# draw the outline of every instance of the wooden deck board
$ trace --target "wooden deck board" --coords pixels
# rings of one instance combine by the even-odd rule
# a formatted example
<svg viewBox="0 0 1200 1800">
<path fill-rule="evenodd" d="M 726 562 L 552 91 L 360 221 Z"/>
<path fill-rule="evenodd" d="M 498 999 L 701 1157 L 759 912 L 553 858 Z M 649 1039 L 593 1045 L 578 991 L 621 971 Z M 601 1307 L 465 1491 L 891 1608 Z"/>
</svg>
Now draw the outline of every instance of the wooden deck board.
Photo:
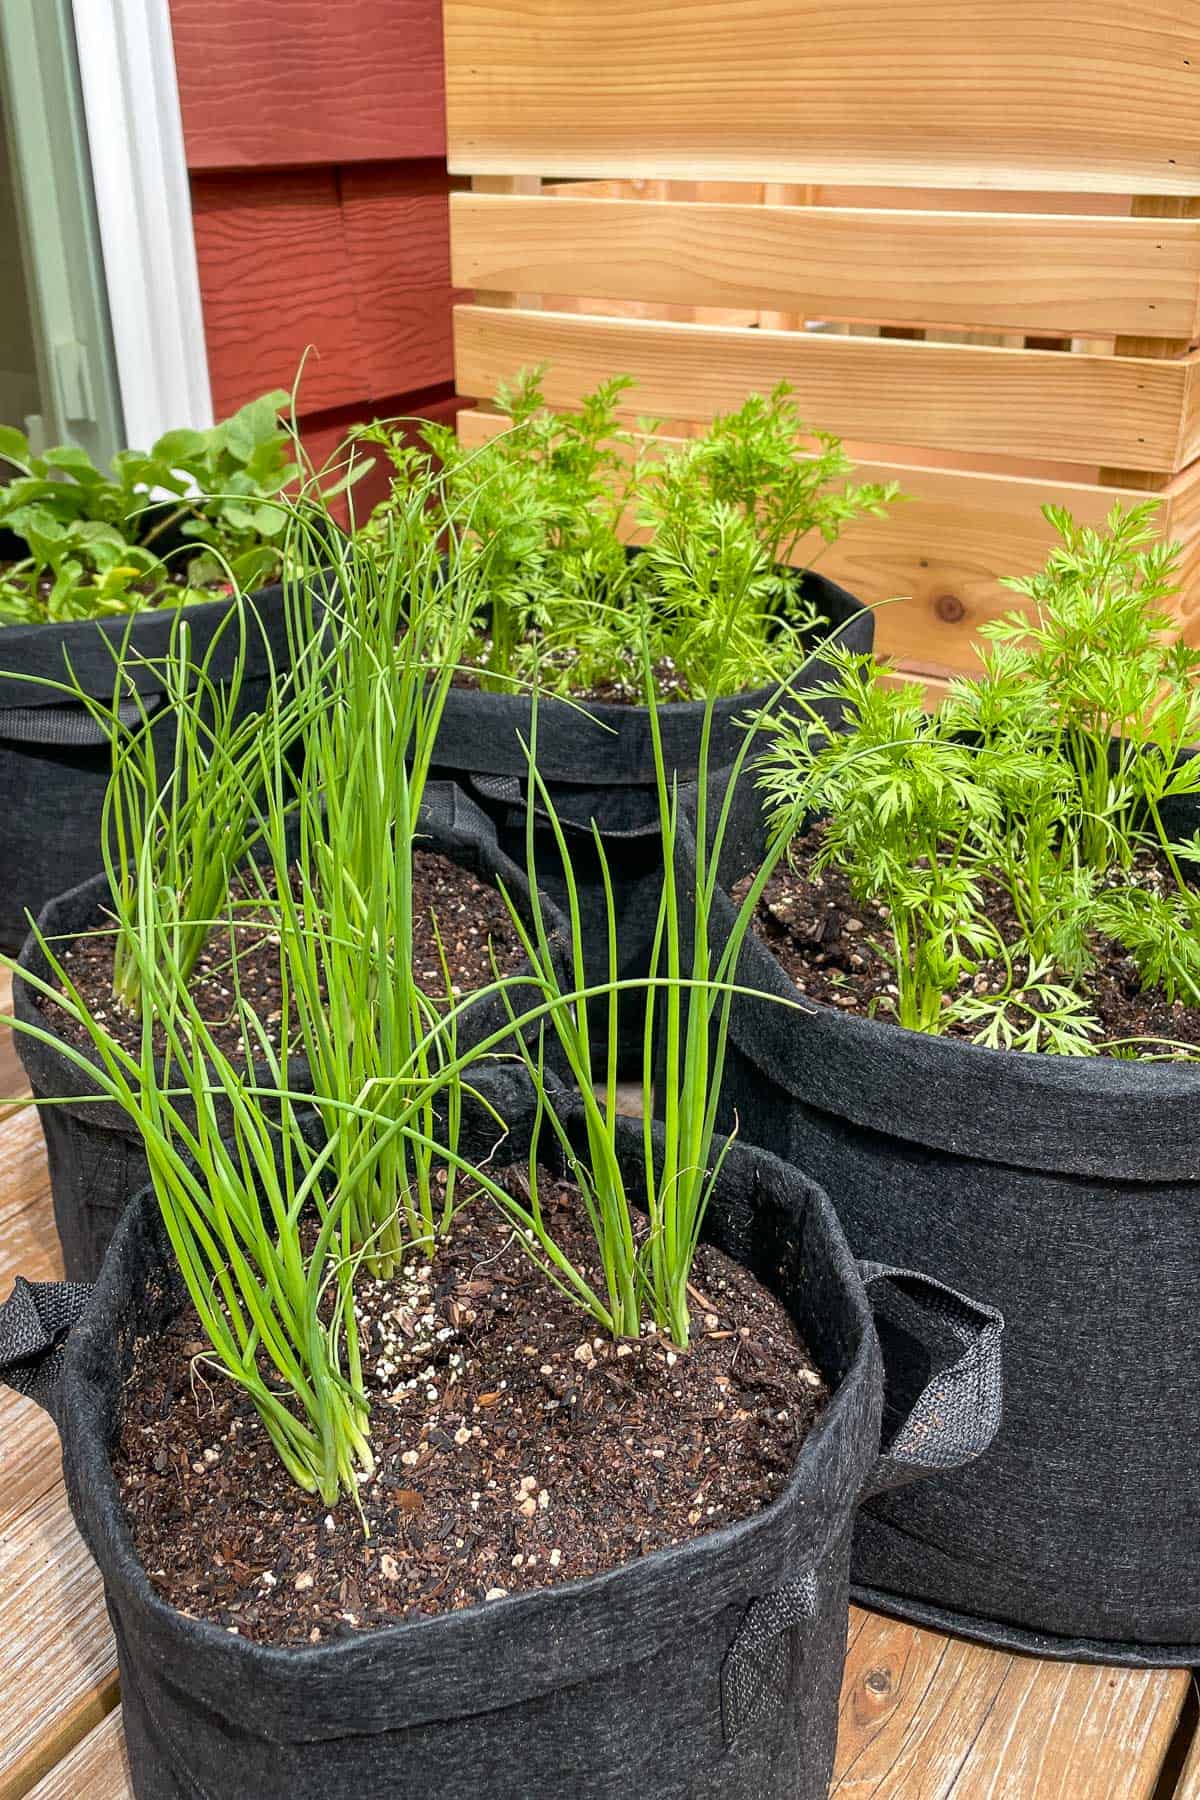
<svg viewBox="0 0 1200 1800">
<path fill-rule="evenodd" d="M 834 1789 L 835 1800 L 1095 1800 L 1102 1792 L 1128 1800 L 1163 1800 L 1157 1786 L 1191 1678 L 1187 1671 L 1150 1672 L 1037 1662 L 942 1636 L 852 1609 Z M 0 1800 L 132 1800 L 121 1729 L 113 1648 L 98 1576 L 69 1516 L 54 1428 L 32 1403 L 0 1393 Z M 43 1280 L 60 1273 L 40 1133 L 31 1108 L 0 1115 L 0 1300 L 18 1271 Z M 1174 1800 L 1200 1800 L 1200 1745 L 1194 1746 Z M 0 1033 L 0 1070 L 6 1046 Z"/>
<path fill-rule="evenodd" d="M 22 1096 L 28 1092 L 28 1085 L 14 1045 L 14 1034 L 8 1029 L 0 1029 L 0 1117 L 6 1101 Z M 10 971 L 6 968 L 0 970 L 0 1015 L 9 1016 L 11 1012 L 12 996 L 12 977 Z"/>
<path fill-rule="evenodd" d="M 1175 1795 L 1175 1800 L 1200 1800 L 1200 1733 L 1198 1733 L 1192 1743 Z M 1198 1679 L 1194 1672 L 1192 1679 Z"/>
<path fill-rule="evenodd" d="M 4 1667 L 0 1690 L 0 1800 L 14 1800 L 61 1759 L 116 1701 L 115 1651 L 103 1600 L 100 1576 L 73 1523 L 61 1481 L 0 1532 L 0 1587 Z"/>
<path fill-rule="evenodd" d="M 133 1791 L 129 1776 L 120 1711 L 118 1707 L 87 1735 L 76 1748 L 29 1792 L 26 1800 L 133 1800 Z"/>
<path fill-rule="evenodd" d="M 1189 1679 L 1188 1672 L 1111 1669 L 1094 1665 L 1045 1662 L 992 1650 L 854 1610 L 843 1691 L 834 1793 L 845 1800 L 1095 1800 L 1099 1770 L 1110 1785 L 1104 1790 L 1125 1800 L 1149 1800 L 1177 1725 Z"/>
</svg>

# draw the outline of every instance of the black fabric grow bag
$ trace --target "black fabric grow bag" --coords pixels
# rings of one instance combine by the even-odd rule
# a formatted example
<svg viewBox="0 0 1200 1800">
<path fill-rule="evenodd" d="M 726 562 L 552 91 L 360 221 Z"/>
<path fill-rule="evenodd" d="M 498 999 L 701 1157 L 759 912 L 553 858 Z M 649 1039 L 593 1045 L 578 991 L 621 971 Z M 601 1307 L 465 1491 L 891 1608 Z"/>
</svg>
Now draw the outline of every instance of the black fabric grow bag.
<svg viewBox="0 0 1200 1800">
<path fill-rule="evenodd" d="M 602 836 L 614 884 L 621 978 L 634 979 L 646 973 L 661 885 L 660 824 L 649 713 L 645 707 L 604 703 L 570 704 L 551 698 L 540 701 L 538 713 L 538 765 L 566 834 L 580 891 L 585 965 L 590 982 L 607 980 L 607 919 L 603 885 L 590 825 L 594 820 Z M 522 742 L 530 743 L 530 698 L 455 687 L 450 690 L 435 750 L 437 770 L 461 782 L 497 821 L 501 845 L 525 867 L 525 805 L 528 765 Z M 874 615 L 852 595 L 821 575 L 806 572 L 801 595 L 829 625 L 820 629 L 848 650 L 865 653 L 873 647 Z M 697 779 L 704 708 L 702 702 L 675 702 L 662 705 L 659 715 L 666 771 L 684 787 Z M 770 685 L 725 698 L 715 703 L 708 764 L 711 773 L 734 762 L 745 736 L 736 723 L 769 702 L 776 689 Z M 642 995 L 621 996 L 621 1063 L 640 1066 L 644 1009 Z M 548 827 L 537 833 L 538 880 L 544 892 L 566 908 L 561 862 Z M 831 674 L 828 664 L 818 655 L 795 681 L 796 692 L 810 691 Z M 836 703 L 821 701 L 817 709 L 833 724 L 838 723 Z"/>
<path fill-rule="evenodd" d="M 180 1614 L 155 1595 L 129 1539 L 108 1457 L 135 1340 L 164 1328 L 182 1297 L 152 1195 L 128 1208 L 94 1289 L 19 1284 L 0 1312 L 0 1376 L 50 1406 L 60 1426 L 69 1496 L 80 1529 L 102 1572 L 119 1654 L 125 1732 L 137 1800 L 406 1800 L 423 1793 L 460 1800 L 629 1800 L 822 1800 L 832 1768 L 846 1628 L 850 1530 L 858 1495 L 976 1455 L 994 1428 L 999 1404 L 999 1319 L 918 1276 L 855 1266 L 825 1195 L 796 1171 L 740 1145 L 725 1162 L 705 1235 L 749 1267 L 787 1303 L 835 1391 L 778 1501 L 755 1518 L 601 1576 L 314 1648 L 267 1649 Z M 894 1390 L 906 1396 L 879 1457 L 883 1373 L 867 1288 L 892 1326 Z M 518 1151 L 530 1117 L 527 1091 L 516 1113 L 501 1100 Z M 637 1158 L 641 1125 L 621 1120 L 620 1154 Z M 508 1070 L 497 1077 L 511 1096 L 517 1077 Z"/>
<path fill-rule="evenodd" d="M 68 1278 L 76 1281 L 93 1280 L 124 1205 L 150 1178 L 139 1135 L 126 1114 L 113 1102 L 85 1098 L 96 1091 L 83 1071 L 55 1048 L 18 1030 L 13 1035 L 35 1099 L 67 1102 L 38 1108 L 46 1143 L 56 1223 Z M 478 807 L 452 783 L 428 783 L 419 826 L 421 847 L 437 850 L 487 881 L 501 879 L 515 904 L 526 910 L 528 891 L 522 872 L 499 849 L 494 827 Z M 48 903 L 37 920 L 44 937 L 66 942 L 99 924 L 109 892 L 107 878 L 100 874 Z M 465 1048 L 505 1023 L 503 1002 L 497 995 L 464 1014 L 458 1040 Z M 14 1015 L 20 1020 L 53 1029 L 34 992 L 17 973 L 13 988 Z M 568 978 L 566 934 L 552 906 L 545 906 L 546 924 L 563 981 Z M 50 975 L 44 955 L 32 932 L 23 946 L 18 967 L 45 979 Z M 304 1086 L 303 1064 L 293 1059 L 289 1075 L 294 1085 Z M 533 991 L 520 990 L 529 1006 L 535 1003 Z"/>
<path fill-rule="evenodd" d="M 130 620 L 127 616 L 0 629 L 0 950 L 17 951 L 28 930 L 27 912 L 36 916 L 46 902 L 102 868 L 101 814 L 111 767 L 109 738 L 82 706 L 22 676 L 64 681 L 73 677 L 87 693 L 111 705 L 117 652 L 128 630 L 130 650 L 143 659 L 163 659 L 177 619 L 189 623 L 194 656 L 203 656 L 236 602 L 219 600 L 181 608 L 146 609 Z M 285 671 L 291 662 L 282 587 L 272 586 L 246 597 L 246 661 L 238 708 L 240 717 L 261 709 L 270 685 L 270 670 Z M 172 756 L 173 722 L 165 695 L 157 690 L 153 669 L 130 667 L 130 675 L 155 726 L 159 759 L 165 767 Z M 230 674 L 239 644 L 238 624 L 230 620 L 210 667 L 214 680 Z M 128 702 L 128 722 L 138 719 L 137 705 Z"/>
<path fill-rule="evenodd" d="M 1200 1067 L 1001 1052 L 845 1014 L 804 999 L 762 941 L 746 938 L 737 978 L 749 988 L 802 1003 L 802 1013 L 765 1000 L 735 997 L 720 1118 L 737 1116 L 743 1136 L 802 1168 L 830 1192 L 855 1253 L 888 1262 L 915 1258 L 941 1280 L 986 1294 L 1006 1317 L 1005 1422 L 991 1450 L 973 1467 L 871 1502 L 859 1520 L 854 1553 L 855 1594 L 869 1606 L 1035 1654 L 1150 1666 L 1200 1663 L 1200 1441 L 1193 1416 L 1200 1383 Z M 722 895 L 713 913 L 712 942 L 726 942 L 734 910 Z M 679 844 L 681 875 L 693 866 L 694 845 Z"/>
</svg>

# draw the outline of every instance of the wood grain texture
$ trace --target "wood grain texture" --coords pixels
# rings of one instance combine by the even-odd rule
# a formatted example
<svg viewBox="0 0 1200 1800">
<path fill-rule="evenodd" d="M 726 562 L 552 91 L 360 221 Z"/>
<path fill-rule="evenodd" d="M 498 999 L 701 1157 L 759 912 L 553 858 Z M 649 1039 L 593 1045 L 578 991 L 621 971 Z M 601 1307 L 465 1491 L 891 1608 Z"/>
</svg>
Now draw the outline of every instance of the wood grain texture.
<svg viewBox="0 0 1200 1800">
<path fill-rule="evenodd" d="M 1128 217 L 1132 209 L 1129 195 L 1102 193 L 972 189 L 968 202 L 962 190 L 874 184 L 866 186 L 821 182 L 800 183 L 749 181 L 707 182 L 658 181 L 640 177 L 623 179 L 572 179 L 544 184 L 544 192 L 570 198 L 684 198 L 684 188 L 693 190 L 687 198 L 735 204 L 785 204 L 874 209 L 878 208 L 962 211 L 966 205 L 973 211 Z"/>
<path fill-rule="evenodd" d="M 446 383 L 451 372 L 449 251 L 446 177 L 440 165 L 398 163 L 355 169 L 247 176 L 207 175 L 192 178 L 194 220 L 214 402 L 219 416 L 273 385 L 290 388 L 307 350 L 299 396 L 301 413 L 313 413 Z"/>
<path fill-rule="evenodd" d="M 255 0 L 169 0 L 188 164 L 192 170 L 306 166 L 444 155 L 445 141 L 440 4 L 433 0 Z"/>
<path fill-rule="evenodd" d="M 876 643 L 879 654 L 931 679 L 978 670 L 979 626 L 987 619 L 1021 608 L 1021 597 L 1000 584 L 1003 576 L 1036 571 L 1057 539 L 1040 508 L 1049 500 L 1067 506 L 1083 522 L 1100 526 L 1115 501 L 1145 499 L 1144 495 L 1041 475 L 1033 479 L 975 469 L 912 465 L 892 460 L 856 460 L 855 479 L 899 483 L 905 498 L 880 519 L 864 519 L 851 526 L 836 544 L 819 548 L 814 565 L 875 608 Z M 1163 500 L 1163 533 L 1191 547 L 1200 541 L 1200 470 L 1177 478 Z M 458 434 L 468 444 L 480 443 L 510 423 L 504 416 L 465 410 L 459 415 Z M 1200 599 L 1197 595 L 1192 613 L 1179 606 L 1182 629 L 1200 628 Z M 800 545 L 798 560 L 807 560 L 811 547 Z"/>
<path fill-rule="evenodd" d="M 60 1250 L 48 1206 L 48 1178 L 43 1137 L 36 1111 L 31 1104 L 10 1110 L 0 1122 L 0 1294 L 6 1294 L 14 1274 L 24 1274 L 29 1280 L 60 1280 L 62 1271 Z"/>
<path fill-rule="evenodd" d="M 1200 1735 L 1196 1735 L 1185 1763 L 1175 1795 L 1175 1800 L 1200 1800 Z"/>
<path fill-rule="evenodd" d="M 358 322 L 358 336 L 368 386 L 365 392 L 375 398 L 449 383 L 452 375 L 451 291 L 447 177 L 441 164 L 426 164 L 342 169 L 340 182 L 344 237 Z"/>
<path fill-rule="evenodd" d="M 918 342 L 899 342 L 798 332 L 756 331 L 470 307 L 455 312 L 455 376 L 460 393 L 486 397 L 524 366 L 546 362 L 545 393 L 550 405 L 571 406 L 616 369 L 637 378 L 636 409 L 672 418 L 704 419 L 740 404 L 750 390 L 766 391 L 782 378 L 794 382 L 802 414 L 812 423 L 844 437 L 1004 455 L 1046 457 L 1088 466 L 1103 461 L 1170 473 L 1184 464 L 1192 430 L 1185 431 L 1195 364 Z"/>
<path fill-rule="evenodd" d="M 4 1114 L 6 1102 L 28 1093 L 28 1083 L 16 1052 L 11 1029 L 0 1025 L 0 1118 Z M 12 1001 L 12 974 L 7 968 L 0 970 L 0 1017 L 11 1015 Z"/>
<path fill-rule="evenodd" d="M 813 317 L 970 326 L 998 331 L 1059 330 L 1075 334 L 1133 332 L 1164 339 L 1195 335 L 1200 304 L 1200 221 L 1128 219 L 775 205 L 713 205 L 629 199 L 552 200 L 460 193 L 450 199 L 453 278 L 460 286 L 508 291 L 524 286 L 549 294 L 601 295 L 620 301 L 774 309 Z"/>
<path fill-rule="evenodd" d="M 0 1531 L 0 1621 L 4 1651 L 4 1680 L 0 1687 L 0 1800 L 15 1800 L 51 1768 L 116 1704 L 115 1648 L 103 1603 L 101 1578 L 70 1516 L 64 1487 L 59 1483 Z"/>
<path fill-rule="evenodd" d="M 368 357 L 361 340 L 336 172 L 329 170 L 249 176 L 203 175 L 192 178 L 193 215 L 214 406 L 219 418 L 270 387 L 291 388 L 307 350 L 300 396 L 301 410 L 310 411 L 346 404 L 369 393 Z"/>
<path fill-rule="evenodd" d="M 36 1112 L 31 1108 L 11 1109 L 0 1123 L 0 1302 L 8 1297 L 16 1274 L 36 1282 L 63 1278 L 61 1251 L 53 1224 L 45 1152 Z M 20 1515 L 61 1481 L 61 1461 L 57 1432 L 47 1414 L 6 1387 L 0 1386 L 0 1541 Z M 10 1052 L 10 1031 L 0 1028 L 0 1053 Z M 6 1011 L 10 1003 L 5 993 L 0 993 L 0 1011 Z"/>
<path fill-rule="evenodd" d="M 118 1707 L 80 1741 L 68 1755 L 28 1793 L 27 1800 L 135 1800 L 128 1765 L 120 1708 Z"/>
<path fill-rule="evenodd" d="M 445 29 L 450 167 L 457 171 L 656 176 L 1161 193 L 1196 191 L 1200 184 L 1200 46 L 1192 0 L 1154 0 L 1142 9 L 1107 0 L 848 0 L 835 8 L 809 0 L 605 0 L 446 0 Z"/>
<path fill-rule="evenodd" d="M 1082 1664 L 1048 1663 L 997 1652 L 853 1609 L 841 1702 L 839 1738 L 833 1792 L 837 1800 L 1029 1800 L 1097 1800 L 1102 1793 L 1125 1800 L 1149 1800 L 1178 1720 L 1189 1677 L 1186 1671 L 1122 1670 Z"/>
</svg>

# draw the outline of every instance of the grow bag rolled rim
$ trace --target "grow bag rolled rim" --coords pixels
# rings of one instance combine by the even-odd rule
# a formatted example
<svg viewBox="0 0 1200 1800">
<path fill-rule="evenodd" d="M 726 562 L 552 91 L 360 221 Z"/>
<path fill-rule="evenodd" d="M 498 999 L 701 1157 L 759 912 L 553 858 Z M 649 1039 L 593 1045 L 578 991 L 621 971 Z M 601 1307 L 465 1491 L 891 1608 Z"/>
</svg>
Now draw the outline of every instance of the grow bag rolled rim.
<svg viewBox="0 0 1200 1800">
<path fill-rule="evenodd" d="M 1044 1660 L 1079 1662 L 1149 1669 L 1183 1667 L 1195 1668 L 1200 1662 L 1200 1642 L 1178 1645 L 1103 1640 L 1067 1635 L 1040 1634 L 998 1619 L 946 1609 L 930 1603 L 851 1581 L 850 1587 L 851 1600 L 863 1607 L 929 1629 L 964 1637 L 997 1649 L 1032 1655 Z"/>
<path fill-rule="evenodd" d="M 127 1207 L 82 1317 L 68 1338 L 59 1391 L 64 1398 L 61 1435 L 73 1462 L 91 1444 L 90 1462 L 99 1462 L 100 1477 L 89 1484 L 88 1523 L 105 1540 L 104 1575 L 120 1601 L 137 1607 L 145 1631 L 157 1639 L 166 1668 L 178 1650 L 181 1621 L 207 1653 L 256 1677 L 261 1704 L 263 1675 L 273 1683 L 273 1702 L 286 1708 L 289 1677 L 321 1672 L 337 1683 L 349 1718 L 355 1680 L 370 1681 L 371 1669 L 401 1634 L 407 1637 L 410 1664 L 423 1644 L 431 1648 L 425 1667 L 407 1671 L 403 1711 L 378 1726 L 394 1729 L 495 1711 L 582 1682 L 607 1669 L 645 1659 L 662 1643 L 665 1609 L 653 1605 L 654 1594 L 671 1585 L 668 1636 L 675 1637 L 732 1605 L 744 1609 L 749 1600 L 820 1566 L 838 1531 L 847 1527 L 855 1505 L 837 1497 L 845 1481 L 858 1494 L 879 1460 L 879 1450 L 855 1445 L 853 1416 L 868 1363 L 880 1357 L 870 1304 L 827 1197 L 817 1185 L 761 1150 L 753 1155 L 803 1184 L 844 1260 L 844 1297 L 858 1337 L 839 1386 L 799 1452 L 787 1485 L 770 1505 L 749 1518 L 596 1575 L 325 1644 L 289 1648 L 253 1643 L 204 1620 L 186 1617 L 156 1593 L 135 1550 L 123 1513 L 108 1445 L 96 1443 L 95 1391 L 85 1367 L 96 1310 L 123 1276 L 119 1266 L 127 1239 L 158 1212 L 152 1192 L 145 1191 Z M 488 1667 L 487 1705 L 448 1705 L 445 1674 L 458 1637 L 474 1663 Z M 638 1632 L 610 1622 L 609 1599 L 615 1591 L 647 1589 L 646 1621 Z M 288 1729 L 313 1742 L 337 1738 L 346 1724 L 314 1725 L 307 1688 L 308 1718 L 288 1718 Z M 512 1668 L 511 1621 L 518 1609 L 531 1651 L 528 1668 Z M 561 1635 L 587 1644 L 569 1665 L 544 1653 Z M 498 1661 L 479 1649 L 479 1631 L 494 1630 L 507 1654 Z M 746 1579 L 760 1539 L 766 1538 L 758 1588 Z M 815 1549 L 804 1528 L 815 1513 L 821 1525 Z M 188 1693 L 204 1698 L 194 1665 L 188 1675 Z M 826 1437 L 842 1440 L 825 1460 L 818 1453 Z M 496 1675 L 508 1663 L 509 1686 L 499 1689 Z M 794 1553 L 794 1567 L 780 1567 Z"/>
<path fill-rule="evenodd" d="M 139 654 L 127 667 L 128 678 L 140 692 L 157 692 L 153 670 L 142 666 L 140 659 L 160 657 L 168 651 L 172 630 L 181 619 L 194 629 L 193 649 L 205 649 L 221 623 L 241 602 L 247 609 L 246 673 L 250 678 L 267 673 L 268 663 L 262 652 L 264 635 L 281 650 L 286 648 L 283 583 L 274 583 L 246 593 L 222 595 L 185 606 L 161 606 L 100 618 L 0 626 L 0 735 L 4 712 L 71 704 L 69 696 L 33 681 L 14 679 L 10 672 L 31 659 L 42 665 L 48 680 L 68 680 L 70 671 L 90 696 L 105 700 L 112 695 L 117 653 L 126 634 Z M 226 634 L 231 645 L 237 640 L 236 630 L 230 626 Z"/>
<path fill-rule="evenodd" d="M 571 700 L 552 695 L 539 698 L 538 769 L 547 781 L 580 782 L 581 733 L 590 723 L 598 728 L 592 746 L 602 758 L 605 745 L 641 740 L 644 763 L 653 759 L 648 707 L 607 701 Z M 493 774 L 525 776 L 529 766 L 515 735 L 520 729 L 528 740 L 530 703 L 528 695 L 495 693 L 480 688 L 450 687 L 434 754 L 436 765 L 462 773 L 477 773 L 477 755 L 457 748 L 455 726 L 457 717 L 468 709 L 489 712 L 495 720 L 498 737 L 491 753 Z M 813 665 L 820 665 L 822 646 L 828 642 L 850 643 L 857 628 L 873 625 L 872 609 L 847 590 L 815 571 L 805 570 L 804 592 L 831 621 L 832 630 L 810 648 Z M 658 717 L 667 764 L 679 760 L 684 748 L 694 750 L 706 703 L 697 699 L 661 704 Z M 764 706 L 783 684 L 774 682 L 719 698 L 713 704 L 714 721 L 730 720 L 738 711 Z M 604 785 L 645 786 L 644 778 L 620 768 L 604 769 Z M 588 775 L 584 785 L 595 785 L 597 776 Z"/>
<path fill-rule="evenodd" d="M 739 983 L 793 1003 L 794 1010 L 771 999 L 737 1001 L 730 1017 L 730 1039 L 762 1075 L 797 1102 L 882 1136 L 992 1164 L 1113 1182 L 1200 1181 L 1200 1066 L 999 1050 L 838 1011 L 801 992 L 763 940 L 750 931 L 743 942 L 738 968 Z M 718 889 L 712 915 L 723 943 L 737 913 L 728 896 Z M 947 1092 L 972 1095 L 969 1116 L 948 1126 Z M 685 823 L 678 834 L 679 853 L 694 867 L 694 839 Z M 1054 1115 L 1045 1131 L 1038 1124 L 1046 1111 Z M 754 1032 L 748 1030 L 746 1008 L 753 1007 Z"/>
</svg>

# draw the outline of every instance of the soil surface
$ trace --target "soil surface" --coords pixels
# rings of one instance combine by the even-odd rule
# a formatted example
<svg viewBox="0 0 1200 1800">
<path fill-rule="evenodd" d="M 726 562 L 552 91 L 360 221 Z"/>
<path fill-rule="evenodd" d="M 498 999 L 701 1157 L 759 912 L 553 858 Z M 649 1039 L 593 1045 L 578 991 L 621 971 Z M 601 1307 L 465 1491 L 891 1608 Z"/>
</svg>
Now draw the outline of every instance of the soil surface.
<svg viewBox="0 0 1200 1800">
<path fill-rule="evenodd" d="M 394 1282 L 363 1280 L 359 1295 L 376 1470 L 359 1490 L 368 1533 L 350 1501 L 330 1510 L 291 1484 L 245 1396 L 205 1364 L 197 1318 L 190 1306 L 165 1336 L 139 1344 L 126 1392 L 114 1467 L 139 1557 L 157 1590 L 174 1606 L 259 1642 L 303 1646 L 595 1574 L 755 1514 L 779 1495 L 828 1393 L 783 1306 L 741 1267 L 704 1245 L 693 1269 L 693 1344 L 681 1353 L 653 1332 L 616 1345 L 532 1265 L 494 1203 L 476 1196 L 433 1264 L 412 1260 Z M 548 1224 L 563 1247 L 594 1281 L 596 1260 L 576 1188 L 545 1174 L 540 1189 Z M 514 1169 L 506 1178 L 517 1192 L 528 1176 Z"/>
<path fill-rule="evenodd" d="M 440 933 L 456 995 L 470 993 L 493 979 L 488 943 L 493 944 L 500 973 L 512 973 L 525 957 L 500 891 L 440 853 L 419 850 L 414 853 L 414 971 L 419 985 L 432 999 L 445 995 L 437 938 Z M 243 993 L 265 1025 L 278 1023 L 281 1013 L 279 956 L 266 909 L 248 904 L 246 884 L 235 879 L 230 898 L 240 909 L 234 926 L 214 932 L 197 962 L 191 991 L 220 1049 L 239 1057 L 243 1045 L 233 1005 L 230 975 L 230 935 L 236 931 L 238 977 Z M 112 996 L 113 936 L 102 929 L 77 939 L 62 956 L 64 967 L 80 990 L 93 1017 L 126 1048 L 137 1054 L 141 1039 L 140 1014 L 117 1005 Z M 91 1044 L 85 1031 L 47 1002 L 54 1029 L 84 1049 Z"/>
<path fill-rule="evenodd" d="M 634 656 L 629 656 L 627 676 L 614 676 L 602 683 L 588 686 L 569 685 L 569 697 L 575 701 L 634 706 L 644 705 L 644 685 L 641 665 Z M 661 703 L 691 700 L 693 696 L 671 660 L 663 660 L 653 666 L 656 695 Z M 570 669 L 571 656 L 563 652 L 545 658 L 545 682 L 556 681 Z M 479 691 L 480 676 L 464 668 L 454 679 L 453 686 Z M 530 691 L 528 683 L 522 682 L 513 687 L 514 694 L 527 697 Z"/>
<path fill-rule="evenodd" d="M 856 900 L 842 871 L 832 867 L 814 876 L 811 868 L 821 839 L 819 826 L 791 846 L 791 862 L 784 861 L 770 879 L 757 908 L 754 928 L 800 991 L 819 1003 L 887 1020 L 894 1017 L 897 991 L 889 964 L 879 946 L 892 943 L 885 906 Z M 1172 1043 L 1200 1047 L 1200 1009 L 1168 1001 L 1160 991 L 1143 991 L 1135 962 L 1118 942 L 1098 934 L 1092 939 L 1097 962 L 1088 977 L 1066 984 L 1074 987 L 1102 1029 L 1094 1044 L 1097 1054 L 1113 1054 L 1106 1046 L 1137 1037 L 1161 1041 L 1143 1046 L 1148 1056 L 1169 1054 Z M 1007 892 L 997 883 L 983 885 L 984 910 L 1009 944 L 1017 940 L 1018 928 Z M 1001 993 L 1008 979 L 1002 962 L 986 960 L 974 975 L 964 975 L 958 994 Z M 1161 887 L 1169 877 L 1156 855 L 1143 854 L 1128 879 L 1147 887 Z M 980 1026 L 960 1023 L 948 1025 L 945 1035 L 971 1039 Z M 743 898 L 753 878 L 748 876 L 733 889 L 735 899 Z"/>
</svg>

